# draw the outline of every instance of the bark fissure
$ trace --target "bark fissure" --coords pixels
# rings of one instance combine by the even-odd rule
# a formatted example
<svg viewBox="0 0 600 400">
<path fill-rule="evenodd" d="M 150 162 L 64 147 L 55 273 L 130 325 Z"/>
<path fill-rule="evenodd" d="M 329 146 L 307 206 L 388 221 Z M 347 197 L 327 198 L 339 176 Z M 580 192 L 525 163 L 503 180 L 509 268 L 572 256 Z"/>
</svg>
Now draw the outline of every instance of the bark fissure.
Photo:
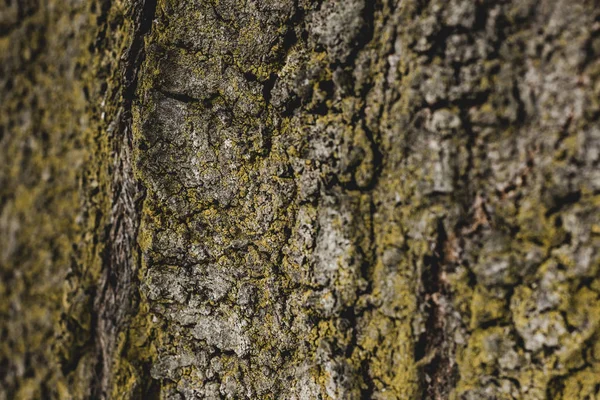
<svg viewBox="0 0 600 400">
<path fill-rule="evenodd" d="M 423 288 L 422 296 L 426 305 L 425 311 L 428 315 L 425 325 L 425 331 L 421 336 L 415 347 L 415 360 L 423 369 L 425 382 L 423 392 L 423 399 L 432 399 L 439 400 L 447 398 L 455 384 L 457 377 L 457 371 L 454 359 L 453 349 L 446 325 L 448 303 L 452 301 L 449 287 L 446 281 L 448 260 L 446 253 L 448 239 L 443 218 L 437 221 L 436 240 L 431 255 L 424 259 L 426 269 L 422 276 Z"/>
<path fill-rule="evenodd" d="M 111 396 L 114 359 L 116 355 L 118 335 L 126 329 L 128 320 L 135 307 L 137 293 L 136 272 L 141 261 L 141 255 L 137 240 L 142 205 L 146 191 L 134 176 L 132 154 L 133 150 L 132 119 L 131 109 L 137 84 L 137 74 L 144 57 L 144 38 L 151 28 L 156 6 L 156 0 L 138 0 L 131 5 L 131 17 L 134 25 L 131 42 L 123 58 L 121 69 L 121 96 L 123 102 L 116 117 L 116 129 L 109 133 L 112 146 L 112 203 L 107 230 L 103 260 L 104 268 L 94 302 L 94 339 L 98 348 L 97 375 L 90 392 L 94 398 L 106 398 Z"/>
</svg>

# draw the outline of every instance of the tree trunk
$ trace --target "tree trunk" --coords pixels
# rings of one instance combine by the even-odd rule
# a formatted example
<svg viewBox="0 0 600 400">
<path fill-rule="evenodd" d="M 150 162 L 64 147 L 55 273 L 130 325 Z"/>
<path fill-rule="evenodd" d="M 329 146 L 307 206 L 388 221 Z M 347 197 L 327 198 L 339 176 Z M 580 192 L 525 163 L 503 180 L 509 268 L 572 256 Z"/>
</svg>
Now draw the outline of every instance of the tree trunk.
<svg viewBox="0 0 600 400">
<path fill-rule="evenodd" d="M 597 1 L 527 0 L 187 0 L 2 0 L 0 16 L 0 399 L 220 399 L 600 399 L 600 5 Z"/>
</svg>

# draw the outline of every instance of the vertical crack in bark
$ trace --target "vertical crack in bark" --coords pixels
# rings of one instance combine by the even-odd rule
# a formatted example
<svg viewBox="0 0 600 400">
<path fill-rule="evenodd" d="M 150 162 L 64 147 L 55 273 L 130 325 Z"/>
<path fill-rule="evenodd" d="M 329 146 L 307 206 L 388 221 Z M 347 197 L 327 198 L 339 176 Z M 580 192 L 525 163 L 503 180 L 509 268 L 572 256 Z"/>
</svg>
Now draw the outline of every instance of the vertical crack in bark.
<svg viewBox="0 0 600 400">
<path fill-rule="evenodd" d="M 124 55 L 121 69 L 122 101 L 116 120 L 116 124 L 108 129 L 112 146 L 112 203 L 109 224 L 106 228 L 106 245 L 103 256 L 103 273 L 100 279 L 94 305 L 94 332 L 97 352 L 96 379 L 91 390 L 92 398 L 109 398 L 112 374 L 111 370 L 119 332 L 121 332 L 131 311 L 135 294 L 133 285 L 137 268 L 136 262 L 140 260 L 137 242 L 141 208 L 145 193 L 144 189 L 135 179 L 132 166 L 132 149 L 131 108 L 137 83 L 138 70 L 144 57 L 144 37 L 150 30 L 156 7 L 156 0 L 139 0 L 132 5 L 131 14 L 134 28 L 131 43 Z"/>
<path fill-rule="evenodd" d="M 449 288 L 444 276 L 446 260 L 445 251 L 448 236 L 444 227 L 443 219 L 438 219 L 435 247 L 431 256 L 425 258 L 425 271 L 422 278 L 424 290 L 423 296 L 426 302 L 428 315 L 425 332 L 421 336 L 417 344 L 415 357 L 418 363 L 423 369 L 425 382 L 423 386 L 423 399 L 446 399 L 454 386 L 456 378 L 456 367 L 452 361 L 453 357 L 451 346 L 451 342 L 447 336 L 446 329 L 447 307 L 446 303 L 449 295 Z"/>
</svg>

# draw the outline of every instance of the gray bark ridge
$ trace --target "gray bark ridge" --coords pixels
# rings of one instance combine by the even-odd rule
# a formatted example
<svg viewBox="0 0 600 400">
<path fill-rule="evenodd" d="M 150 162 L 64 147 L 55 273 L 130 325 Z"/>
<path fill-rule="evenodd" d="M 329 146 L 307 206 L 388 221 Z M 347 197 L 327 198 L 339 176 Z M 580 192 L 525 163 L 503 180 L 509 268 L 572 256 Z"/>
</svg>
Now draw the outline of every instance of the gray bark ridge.
<svg viewBox="0 0 600 400">
<path fill-rule="evenodd" d="M 155 323 L 143 325 L 156 353 L 147 358 L 164 398 L 467 398 L 582 398 L 598 389 L 585 379 L 598 368 L 592 343 L 597 343 L 598 243 L 596 221 L 598 182 L 598 122 L 595 11 L 589 2 L 572 7 L 560 2 L 328 1 L 318 3 L 281 1 L 265 4 L 228 1 L 161 5 L 149 39 L 135 117 L 138 172 L 148 190 L 141 233 L 144 262 L 141 292 Z"/>
</svg>

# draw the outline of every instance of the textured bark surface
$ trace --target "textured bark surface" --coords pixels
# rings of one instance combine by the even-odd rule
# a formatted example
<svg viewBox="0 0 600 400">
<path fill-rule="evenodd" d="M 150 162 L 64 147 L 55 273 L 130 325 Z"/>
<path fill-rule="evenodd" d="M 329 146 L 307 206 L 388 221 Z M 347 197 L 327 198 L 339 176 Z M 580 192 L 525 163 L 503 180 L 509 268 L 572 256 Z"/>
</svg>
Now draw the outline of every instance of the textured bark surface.
<svg viewBox="0 0 600 400">
<path fill-rule="evenodd" d="M 320 0 L 95 0 L 3 0 L 0 10 L 0 399 L 60 398 L 169 399 L 600 399 L 600 4 L 594 1 L 528 0 Z"/>
</svg>

